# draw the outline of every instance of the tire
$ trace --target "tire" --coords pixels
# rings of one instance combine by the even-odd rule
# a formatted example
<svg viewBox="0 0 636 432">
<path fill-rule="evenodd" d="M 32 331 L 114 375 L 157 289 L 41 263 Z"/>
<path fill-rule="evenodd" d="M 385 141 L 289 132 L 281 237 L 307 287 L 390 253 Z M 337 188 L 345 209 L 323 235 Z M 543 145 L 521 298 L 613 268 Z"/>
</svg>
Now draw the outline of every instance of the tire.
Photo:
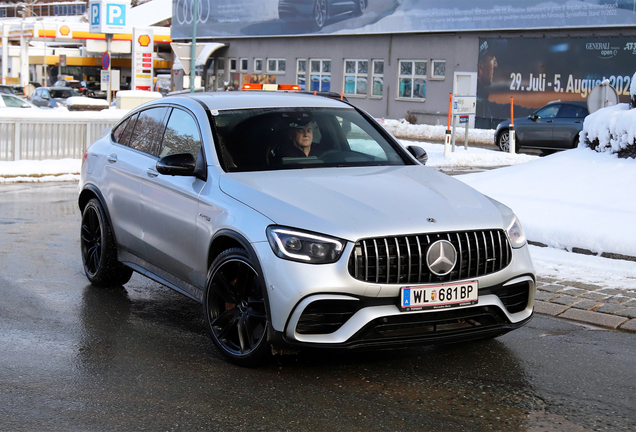
<svg viewBox="0 0 636 432">
<path fill-rule="evenodd" d="M 327 0 L 316 0 L 314 4 L 314 24 L 317 30 L 322 29 L 327 19 Z"/>
<path fill-rule="evenodd" d="M 232 248 L 221 253 L 214 261 L 210 267 L 203 304 L 205 320 L 213 342 L 219 352 L 230 362 L 240 366 L 253 367 L 261 365 L 272 352 L 267 337 L 268 320 L 264 295 L 261 279 L 257 272 L 257 267 L 244 249 Z"/>
<path fill-rule="evenodd" d="M 365 10 L 367 6 L 367 0 L 356 0 L 355 9 L 355 15 L 358 16 L 362 15 Z"/>
<path fill-rule="evenodd" d="M 510 138 L 509 131 L 508 129 L 503 129 L 499 134 L 497 138 L 497 145 L 499 149 L 503 152 L 509 152 L 509 142 Z"/>
<path fill-rule="evenodd" d="M 98 200 L 93 197 L 86 205 L 82 213 L 80 240 L 81 253 L 85 273 L 91 284 L 102 287 L 123 285 L 129 281 L 133 270 L 117 261 L 117 248 L 113 238 L 112 232 L 102 206 Z"/>
</svg>

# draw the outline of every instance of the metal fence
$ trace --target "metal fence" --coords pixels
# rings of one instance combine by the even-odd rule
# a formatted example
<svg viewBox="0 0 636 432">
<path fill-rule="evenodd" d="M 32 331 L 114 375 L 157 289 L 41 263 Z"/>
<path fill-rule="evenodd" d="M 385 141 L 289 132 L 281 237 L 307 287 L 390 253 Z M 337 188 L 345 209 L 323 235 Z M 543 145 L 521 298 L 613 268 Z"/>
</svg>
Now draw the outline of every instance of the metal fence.
<svg viewBox="0 0 636 432">
<path fill-rule="evenodd" d="M 31 160 L 57 159 L 70 158 L 80 159 L 89 145 L 110 130 L 118 120 L 114 119 L 72 119 L 56 118 L 46 119 L 1 117 L 0 122 L 0 161 Z"/>
</svg>

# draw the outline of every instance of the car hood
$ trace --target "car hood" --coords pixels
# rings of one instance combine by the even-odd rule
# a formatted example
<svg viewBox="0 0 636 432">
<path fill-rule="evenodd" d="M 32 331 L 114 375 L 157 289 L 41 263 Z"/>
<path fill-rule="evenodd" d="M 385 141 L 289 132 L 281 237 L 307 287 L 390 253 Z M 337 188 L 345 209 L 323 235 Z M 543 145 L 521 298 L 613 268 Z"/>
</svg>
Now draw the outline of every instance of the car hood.
<svg viewBox="0 0 636 432">
<path fill-rule="evenodd" d="M 505 207 L 495 202 L 454 178 L 419 165 L 396 167 L 330 168 L 223 174 L 220 179 L 220 189 L 225 193 L 261 213 L 279 225 L 294 227 L 330 235 L 352 241 L 362 238 L 404 234 L 494 228 L 503 228 L 502 212 L 511 212 Z"/>
</svg>

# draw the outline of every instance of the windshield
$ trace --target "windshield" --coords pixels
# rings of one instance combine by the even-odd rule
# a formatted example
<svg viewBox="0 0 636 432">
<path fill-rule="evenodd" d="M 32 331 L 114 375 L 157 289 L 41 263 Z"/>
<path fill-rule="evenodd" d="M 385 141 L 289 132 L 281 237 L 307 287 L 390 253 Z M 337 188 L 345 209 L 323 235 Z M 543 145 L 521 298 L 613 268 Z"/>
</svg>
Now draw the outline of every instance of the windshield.
<svg viewBox="0 0 636 432">
<path fill-rule="evenodd" d="M 354 109 L 312 108 L 250 109 L 220 111 L 213 119 L 217 135 L 217 151 L 224 169 L 231 172 L 328 167 L 403 165 L 414 163 L 383 136 L 375 127 Z"/>
<path fill-rule="evenodd" d="M 71 89 L 59 89 L 54 90 L 50 90 L 51 97 L 56 98 L 60 98 L 65 99 L 74 96 L 81 96 L 77 92 Z"/>
</svg>

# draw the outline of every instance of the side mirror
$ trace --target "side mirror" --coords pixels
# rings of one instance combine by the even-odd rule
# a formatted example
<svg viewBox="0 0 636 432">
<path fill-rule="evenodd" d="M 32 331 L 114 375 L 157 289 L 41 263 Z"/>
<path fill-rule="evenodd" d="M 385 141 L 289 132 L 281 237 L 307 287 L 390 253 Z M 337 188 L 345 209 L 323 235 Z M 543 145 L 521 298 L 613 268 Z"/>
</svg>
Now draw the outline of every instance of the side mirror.
<svg viewBox="0 0 636 432">
<path fill-rule="evenodd" d="M 426 164 L 428 160 L 428 156 L 425 150 L 422 148 L 418 146 L 408 146 L 407 149 L 411 155 L 415 157 L 418 161 L 424 165 Z"/>
<path fill-rule="evenodd" d="M 41 97 L 43 98 L 41 99 L 47 100 L 51 99 L 50 98 L 48 94 L 44 94 L 44 92 Z"/>
<path fill-rule="evenodd" d="M 195 176 L 196 160 L 194 156 L 189 153 L 180 153 L 178 154 L 168 155 L 159 160 L 156 165 L 157 170 L 160 174 L 176 176 Z"/>
<path fill-rule="evenodd" d="M 31 105 L 27 103 L 23 103 L 21 106 L 21 108 L 31 108 Z"/>
<path fill-rule="evenodd" d="M 529 116 L 528 118 L 534 121 L 538 118 L 539 118 L 537 114 L 535 113 L 534 113 L 530 115 Z"/>
</svg>

